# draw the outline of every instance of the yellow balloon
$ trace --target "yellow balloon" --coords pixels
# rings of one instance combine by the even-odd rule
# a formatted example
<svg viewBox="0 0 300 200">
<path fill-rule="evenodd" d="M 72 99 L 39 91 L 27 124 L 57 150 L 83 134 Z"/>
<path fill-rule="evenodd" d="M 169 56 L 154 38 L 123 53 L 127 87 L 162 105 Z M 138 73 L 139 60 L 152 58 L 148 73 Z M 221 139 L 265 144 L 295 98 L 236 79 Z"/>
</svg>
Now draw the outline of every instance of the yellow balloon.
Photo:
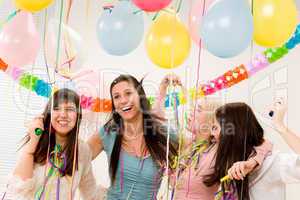
<svg viewBox="0 0 300 200">
<path fill-rule="evenodd" d="M 294 32 L 297 25 L 297 9 L 294 0 L 255 0 L 253 6 L 254 28 L 254 39 L 256 43 L 262 46 L 269 47 L 274 47 L 279 46 L 283 44 L 291 37 Z"/>
<path fill-rule="evenodd" d="M 169 69 L 174 68 L 178 66 L 183 63 L 188 56 L 190 51 L 191 44 L 191 40 L 187 29 L 185 26 L 175 14 L 169 11 L 163 13 L 155 20 L 148 33 L 146 39 L 146 48 L 148 55 L 152 62 L 160 67 Z"/>
<path fill-rule="evenodd" d="M 36 12 L 41 10 L 49 6 L 53 1 L 54 0 L 15 0 L 15 5 L 16 3 L 17 8 L 28 11 L 32 12 Z"/>
</svg>

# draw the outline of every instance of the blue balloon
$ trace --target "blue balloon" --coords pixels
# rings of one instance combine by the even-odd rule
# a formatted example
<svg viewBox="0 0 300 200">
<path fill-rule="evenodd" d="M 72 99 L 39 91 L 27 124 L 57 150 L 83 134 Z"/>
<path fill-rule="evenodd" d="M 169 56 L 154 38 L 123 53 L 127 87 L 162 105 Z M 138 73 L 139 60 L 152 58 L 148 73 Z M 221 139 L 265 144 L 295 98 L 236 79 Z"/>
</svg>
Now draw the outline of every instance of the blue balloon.
<svg viewBox="0 0 300 200">
<path fill-rule="evenodd" d="M 98 20 L 96 29 L 99 42 L 101 46 L 108 54 L 120 56 L 127 54 L 137 48 L 141 41 L 143 37 L 144 33 L 144 25 L 143 14 L 140 12 L 136 12 L 137 10 L 131 3 L 130 1 L 120 1 L 114 8 L 110 9 L 105 9 L 102 14 Z"/>
<path fill-rule="evenodd" d="M 239 54 L 247 48 L 251 42 L 253 35 L 253 21 L 249 4 L 248 4 L 247 0 L 222 0 L 217 3 L 209 10 L 207 14 L 203 19 L 201 29 L 201 34 L 204 45 L 209 52 L 216 56 L 223 58 L 227 58 L 235 56 Z"/>
<path fill-rule="evenodd" d="M 295 0 L 296 4 L 298 10 L 300 11 L 300 0 Z"/>
</svg>

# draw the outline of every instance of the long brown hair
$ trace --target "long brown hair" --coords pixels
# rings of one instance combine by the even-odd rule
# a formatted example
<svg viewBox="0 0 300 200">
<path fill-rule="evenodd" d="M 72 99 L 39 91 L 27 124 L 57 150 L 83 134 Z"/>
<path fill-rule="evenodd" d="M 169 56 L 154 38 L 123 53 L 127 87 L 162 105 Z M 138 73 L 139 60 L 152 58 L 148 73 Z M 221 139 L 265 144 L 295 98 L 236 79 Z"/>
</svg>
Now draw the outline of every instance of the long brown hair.
<svg viewBox="0 0 300 200">
<path fill-rule="evenodd" d="M 139 96 L 141 109 L 143 116 L 143 124 L 144 138 L 148 149 L 152 157 L 157 164 L 162 164 L 166 163 L 167 141 L 167 130 L 165 126 L 163 126 L 159 120 L 162 119 L 151 113 L 150 103 L 147 98 L 143 87 L 142 86 L 142 81 L 140 82 L 134 77 L 130 75 L 121 75 L 115 79 L 110 86 L 110 93 L 112 101 L 112 112 L 109 120 L 104 126 L 106 132 L 108 133 L 113 130 L 117 131 L 117 135 L 116 138 L 111 155 L 109 169 L 110 167 L 110 174 L 112 182 L 115 181 L 117 169 L 119 162 L 122 140 L 124 128 L 124 123 L 122 118 L 116 111 L 114 105 L 112 94 L 112 90 L 115 85 L 121 82 L 125 81 L 133 85 L 137 92 Z M 169 157 L 171 164 L 177 153 L 177 142 L 170 140 L 170 144 L 169 148 L 170 152 Z"/>
<path fill-rule="evenodd" d="M 44 132 L 41 136 L 36 149 L 34 153 L 34 163 L 36 163 L 44 165 L 47 161 L 48 147 L 49 145 L 49 152 L 53 151 L 56 144 L 55 131 L 51 124 L 51 111 L 52 107 L 55 108 L 59 106 L 59 104 L 66 102 L 71 102 L 76 105 L 77 119 L 75 127 L 70 131 L 67 137 L 67 141 L 65 146 L 63 150 L 66 156 L 66 168 L 62 176 L 67 175 L 72 176 L 74 154 L 76 150 L 76 158 L 75 165 L 76 171 L 78 168 L 78 145 L 74 152 L 74 150 L 76 141 L 76 137 L 78 139 L 79 130 L 79 126 L 82 118 L 82 112 L 80 104 L 80 99 L 78 95 L 73 91 L 69 89 L 65 88 L 59 90 L 55 92 L 48 102 L 45 108 L 43 113 L 44 119 Z M 25 145 L 29 140 L 30 138 L 29 135 L 25 137 Z M 51 105 L 53 101 L 53 106 Z"/>
<path fill-rule="evenodd" d="M 264 133 L 263 129 L 259 123 L 252 110 L 247 104 L 243 103 L 228 103 L 221 107 L 216 110 L 216 119 L 221 126 L 220 141 L 218 145 L 218 149 L 216 155 L 216 160 L 213 173 L 205 177 L 204 183 L 208 186 L 211 186 L 217 183 L 220 183 L 221 178 L 227 175 L 228 170 L 235 162 L 239 161 L 243 161 L 247 160 L 250 155 L 254 151 L 254 147 L 262 144 L 264 140 L 263 137 Z M 241 200 L 249 200 L 249 187 L 248 176 L 242 181 L 235 181 L 238 197 Z"/>
</svg>

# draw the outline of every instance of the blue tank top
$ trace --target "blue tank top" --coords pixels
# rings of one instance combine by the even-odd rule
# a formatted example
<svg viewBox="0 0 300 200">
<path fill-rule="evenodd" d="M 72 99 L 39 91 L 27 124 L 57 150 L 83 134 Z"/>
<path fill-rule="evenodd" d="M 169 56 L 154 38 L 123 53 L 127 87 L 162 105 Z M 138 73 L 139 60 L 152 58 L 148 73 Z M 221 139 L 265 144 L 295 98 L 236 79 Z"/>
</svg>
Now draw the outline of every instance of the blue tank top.
<svg viewBox="0 0 300 200">
<path fill-rule="evenodd" d="M 110 186 L 107 195 L 107 200 L 151 200 L 156 198 L 157 191 L 160 185 L 162 175 L 160 168 L 150 155 L 144 158 L 137 157 L 130 154 L 123 150 L 121 150 L 120 154 L 120 158 L 117 170 L 116 177 L 114 184 Z M 107 133 L 102 126 L 99 133 L 101 139 L 104 146 L 104 151 L 106 152 L 109 162 L 111 155 L 112 151 L 116 137 L 117 132 L 113 132 Z"/>
</svg>

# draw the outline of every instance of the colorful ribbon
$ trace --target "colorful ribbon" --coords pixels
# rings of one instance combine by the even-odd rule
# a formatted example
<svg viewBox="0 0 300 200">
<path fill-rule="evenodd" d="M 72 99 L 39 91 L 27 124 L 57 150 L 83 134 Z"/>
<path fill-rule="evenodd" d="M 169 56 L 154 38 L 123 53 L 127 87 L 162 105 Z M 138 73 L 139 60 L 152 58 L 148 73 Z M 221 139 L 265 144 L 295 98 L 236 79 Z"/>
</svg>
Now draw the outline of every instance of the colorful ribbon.
<svg viewBox="0 0 300 200">
<path fill-rule="evenodd" d="M 43 185 L 36 191 L 34 199 L 37 200 L 45 199 L 49 199 L 48 197 L 50 190 L 49 191 L 46 187 L 48 182 L 51 177 L 57 177 L 56 194 L 56 200 L 59 200 L 60 194 L 60 177 L 64 175 L 65 173 L 66 166 L 66 162 L 67 158 L 66 159 L 65 153 L 62 152 L 62 147 L 59 145 L 55 145 L 54 151 L 51 152 L 49 156 L 49 160 L 50 168 L 48 173 L 46 177 Z"/>
</svg>

